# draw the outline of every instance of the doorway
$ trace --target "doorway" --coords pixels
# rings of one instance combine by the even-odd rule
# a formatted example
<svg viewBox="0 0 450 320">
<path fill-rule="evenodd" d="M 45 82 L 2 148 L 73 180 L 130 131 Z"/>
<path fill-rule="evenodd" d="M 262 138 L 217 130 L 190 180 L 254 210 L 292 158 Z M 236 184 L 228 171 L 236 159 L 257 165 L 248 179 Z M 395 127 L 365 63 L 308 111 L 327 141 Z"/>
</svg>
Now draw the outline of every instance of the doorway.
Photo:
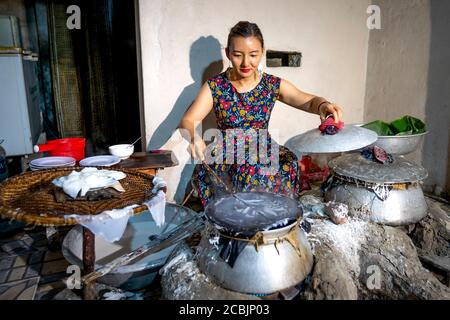
<svg viewBox="0 0 450 320">
<path fill-rule="evenodd" d="M 138 41 L 134 1 L 104 0 L 85 1 L 81 0 L 37 0 L 31 1 L 35 11 L 40 55 L 48 57 L 49 81 L 42 81 L 43 92 L 53 95 L 52 104 L 45 106 L 44 115 L 47 137 L 58 138 L 84 136 L 87 140 L 86 155 L 107 154 L 109 145 L 121 143 L 130 143 L 141 136 L 141 120 L 138 60 Z M 74 5 L 79 8 L 80 18 L 80 28 L 69 29 L 66 22 L 72 13 L 67 8 Z M 141 145 L 137 144 L 136 151 L 141 151 Z M 47 15 L 39 14 L 43 12 Z"/>
</svg>

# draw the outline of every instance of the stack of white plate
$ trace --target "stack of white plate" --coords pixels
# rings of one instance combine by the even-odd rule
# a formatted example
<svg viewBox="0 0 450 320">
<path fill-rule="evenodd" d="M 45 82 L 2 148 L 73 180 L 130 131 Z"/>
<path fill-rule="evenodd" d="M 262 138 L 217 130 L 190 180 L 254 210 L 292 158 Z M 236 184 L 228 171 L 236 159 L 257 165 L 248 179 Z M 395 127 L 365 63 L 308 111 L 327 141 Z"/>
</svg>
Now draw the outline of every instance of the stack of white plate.
<svg viewBox="0 0 450 320">
<path fill-rule="evenodd" d="M 71 157 L 64 157 L 53 156 L 49 157 L 45 157 L 36 159 L 31 161 L 30 164 L 30 169 L 33 171 L 43 170 L 48 169 L 62 167 L 68 167 L 75 166 L 76 162 L 76 159 Z"/>
</svg>

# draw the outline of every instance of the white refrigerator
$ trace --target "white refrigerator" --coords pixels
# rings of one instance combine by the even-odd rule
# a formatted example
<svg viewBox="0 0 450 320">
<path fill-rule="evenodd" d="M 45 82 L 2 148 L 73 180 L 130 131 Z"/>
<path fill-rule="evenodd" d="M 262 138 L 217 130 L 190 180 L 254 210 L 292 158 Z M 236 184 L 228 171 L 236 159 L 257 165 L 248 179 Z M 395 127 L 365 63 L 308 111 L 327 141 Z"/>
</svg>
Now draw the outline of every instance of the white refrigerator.
<svg viewBox="0 0 450 320">
<path fill-rule="evenodd" d="M 37 142 L 42 131 L 42 117 L 39 105 L 40 99 L 39 84 L 37 74 L 37 57 L 18 48 L 0 48 L 0 140 L 4 139 L 2 146 L 6 151 L 6 156 L 16 156 L 29 154 L 33 154 L 33 147 Z"/>
</svg>

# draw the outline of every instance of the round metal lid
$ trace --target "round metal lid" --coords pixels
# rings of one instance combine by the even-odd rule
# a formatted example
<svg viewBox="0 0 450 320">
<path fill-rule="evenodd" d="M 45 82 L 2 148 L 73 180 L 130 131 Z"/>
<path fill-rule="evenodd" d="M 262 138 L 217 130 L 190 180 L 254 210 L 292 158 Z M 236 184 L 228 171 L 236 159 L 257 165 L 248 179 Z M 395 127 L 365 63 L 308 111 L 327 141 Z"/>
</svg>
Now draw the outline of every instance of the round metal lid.
<svg viewBox="0 0 450 320">
<path fill-rule="evenodd" d="M 331 160 L 329 163 L 329 167 L 337 174 L 343 176 L 357 179 L 363 181 L 373 183 L 391 184 L 398 183 L 409 183 L 424 180 L 428 175 L 426 169 L 421 166 L 416 164 L 401 157 L 394 157 L 394 162 L 386 165 L 366 159 L 358 153 L 352 153 L 343 155 Z"/>
<path fill-rule="evenodd" d="M 359 149 L 371 145 L 376 141 L 378 137 L 376 133 L 367 129 L 352 125 L 346 125 L 341 131 L 334 135 L 322 134 L 319 129 L 313 129 L 299 135 L 293 137 L 286 142 L 285 146 L 294 152 L 302 154 L 315 153 L 332 153 L 345 152 Z"/>
</svg>

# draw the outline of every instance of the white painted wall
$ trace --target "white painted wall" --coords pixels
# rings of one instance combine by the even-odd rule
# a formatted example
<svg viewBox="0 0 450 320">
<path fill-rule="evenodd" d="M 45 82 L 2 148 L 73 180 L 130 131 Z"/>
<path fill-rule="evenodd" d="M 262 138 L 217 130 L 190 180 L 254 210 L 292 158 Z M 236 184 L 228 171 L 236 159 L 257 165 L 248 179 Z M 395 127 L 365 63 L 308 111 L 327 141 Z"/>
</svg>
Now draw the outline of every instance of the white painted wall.
<svg viewBox="0 0 450 320">
<path fill-rule="evenodd" d="M 307 92 L 323 96 L 343 107 L 345 113 L 344 121 L 348 123 L 363 121 L 366 69 L 369 33 L 366 25 L 368 0 L 284 0 L 280 1 L 258 0 L 230 0 L 225 3 L 218 0 L 139 0 L 140 27 L 141 31 L 146 136 L 149 149 L 162 148 L 173 149 L 180 162 L 180 166 L 162 171 L 161 175 L 168 181 L 169 197 L 175 196 L 175 200 L 180 201 L 184 193 L 184 187 L 191 176 L 193 166 L 183 166 L 188 157 L 186 150 L 187 146 L 173 141 L 166 143 L 205 79 L 220 72 L 228 66 L 224 51 L 229 29 L 240 20 L 248 20 L 257 23 L 263 32 L 267 49 L 278 50 L 295 50 L 303 53 L 302 68 L 266 68 L 266 72 L 285 78 Z M 270 125 L 270 131 L 279 130 L 281 144 L 293 136 L 320 125 L 318 117 L 288 107 L 278 102 L 273 113 Z M 181 141 L 180 135 L 174 135 L 175 140 Z"/>
<path fill-rule="evenodd" d="M 440 192 L 450 185 L 449 147 L 450 125 L 450 29 L 450 1 L 428 0 L 376 0 L 372 2 L 381 8 L 381 30 L 370 31 L 365 109 L 365 122 L 379 119 L 390 121 L 408 114 L 425 120 L 429 131 L 422 149 L 406 157 L 423 165 L 429 171 L 429 177 L 425 182 L 425 190 Z"/>
</svg>

